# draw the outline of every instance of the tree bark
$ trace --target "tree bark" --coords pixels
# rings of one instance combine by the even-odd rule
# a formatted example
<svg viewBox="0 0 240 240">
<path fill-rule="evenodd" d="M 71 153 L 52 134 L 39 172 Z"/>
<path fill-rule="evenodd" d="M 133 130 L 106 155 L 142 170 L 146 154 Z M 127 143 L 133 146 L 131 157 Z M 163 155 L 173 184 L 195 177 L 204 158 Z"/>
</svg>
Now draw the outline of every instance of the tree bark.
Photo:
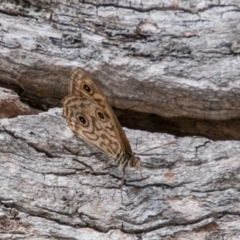
<svg viewBox="0 0 240 240">
<path fill-rule="evenodd" d="M 96 150 L 88 147 L 69 130 L 59 107 L 37 115 L 0 119 L 0 239 L 129 239 L 160 239 L 167 240 L 174 239 L 195 240 L 210 239 L 238 239 L 240 234 L 239 203 L 239 172 L 240 142 L 226 139 L 240 139 L 239 127 L 240 103 L 239 99 L 240 53 L 239 47 L 240 17 L 238 1 L 190 1 L 127 1 L 59 1 L 0 1 L 0 86 L 15 90 L 22 100 L 43 111 L 54 106 L 60 106 L 60 102 L 67 93 L 67 87 L 70 71 L 76 67 L 83 67 L 99 84 L 115 108 L 120 109 L 119 115 L 123 122 L 136 128 L 141 127 L 149 131 L 125 129 L 133 149 L 143 162 L 142 177 L 136 169 L 128 169 L 123 187 L 123 201 L 122 205 L 120 187 L 122 175 L 115 162 L 107 158 Z M 187 136 L 182 137 L 156 132 L 160 130 L 181 135 L 204 135 L 210 138 Z M 3 97 L 0 91 L 0 106 Z M 208 138 L 226 140 L 213 141 Z M 176 144 L 162 145 L 171 142 Z"/>
<path fill-rule="evenodd" d="M 108 159 L 97 151 L 88 147 L 72 134 L 61 114 L 62 109 L 54 109 L 49 112 L 36 115 L 1 120 L 1 139 L 0 144 L 1 152 L 0 185 L 1 217 L 1 239 L 6 239 L 10 236 L 14 239 L 132 239 L 219 239 L 223 236 L 227 239 L 237 239 L 240 233 L 239 227 L 240 221 L 238 216 L 240 195 L 238 190 L 239 180 L 239 167 L 240 143 L 236 141 L 219 141 L 213 142 L 207 139 L 186 137 L 180 138 L 165 134 L 159 134 L 125 129 L 135 153 L 141 158 L 143 164 L 142 177 L 136 169 L 127 169 L 123 191 L 123 204 L 121 204 L 120 186 L 122 173 L 114 162 Z M 174 141 L 177 143 L 160 147 L 160 145 Z"/>
<path fill-rule="evenodd" d="M 66 87 L 70 69 L 76 67 L 83 67 L 91 73 L 93 77 L 100 81 L 106 93 L 110 98 L 113 105 L 119 108 L 125 108 L 141 112 L 154 113 L 164 117 L 187 117 L 216 120 L 223 120 L 240 117 L 239 81 L 239 44 L 237 36 L 240 30 L 239 21 L 240 17 L 238 1 L 230 5 L 224 2 L 200 1 L 194 5 L 187 2 L 175 1 L 175 5 L 167 1 L 149 1 L 144 4 L 132 1 L 122 3 L 118 1 L 88 1 L 54 1 L 29 2 L 25 1 L 18 5 L 1 0 L 1 20 L 2 30 L 0 71 L 1 75 L 1 82 L 18 88 L 23 97 L 44 103 L 48 106 L 59 104 L 61 99 L 67 94 Z"/>
</svg>

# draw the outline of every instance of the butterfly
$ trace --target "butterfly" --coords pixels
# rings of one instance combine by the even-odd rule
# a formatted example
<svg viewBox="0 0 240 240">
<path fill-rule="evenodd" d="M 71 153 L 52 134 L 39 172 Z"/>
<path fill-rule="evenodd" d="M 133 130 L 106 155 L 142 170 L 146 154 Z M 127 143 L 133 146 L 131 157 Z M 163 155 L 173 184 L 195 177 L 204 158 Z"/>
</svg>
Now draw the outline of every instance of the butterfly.
<svg viewBox="0 0 240 240">
<path fill-rule="evenodd" d="M 76 135 L 89 145 L 94 147 L 115 161 L 123 172 L 121 186 L 121 190 L 123 184 L 125 173 L 125 169 L 128 167 L 132 167 L 141 168 L 142 164 L 140 158 L 134 155 L 128 140 L 111 106 L 98 85 L 93 80 L 83 69 L 79 68 L 73 70 L 70 77 L 68 95 L 63 100 L 63 114 L 67 121 L 69 127 Z"/>
</svg>

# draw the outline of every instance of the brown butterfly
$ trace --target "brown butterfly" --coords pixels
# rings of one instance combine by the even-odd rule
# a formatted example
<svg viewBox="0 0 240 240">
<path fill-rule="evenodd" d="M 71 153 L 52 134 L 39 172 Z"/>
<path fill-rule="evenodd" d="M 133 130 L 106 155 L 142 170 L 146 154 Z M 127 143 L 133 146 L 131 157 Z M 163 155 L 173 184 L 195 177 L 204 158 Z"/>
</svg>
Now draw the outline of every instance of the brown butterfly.
<svg viewBox="0 0 240 240">
<path fill-rule="evenodd" d="M 116 116 L 107 100 L 99 87 L 83 69 L 77 68 L 72 72 L 69 84 L 69 92 L 67 97 L 63 101 L 63 114 L 66 119 L 71 130 L 79 137 L 88 144 L 95 147 L 108 156 L 116 161 L 122 171 L 123 169 L 123 174 L 121 186 L 122 188 L 126 167 L 132 167 L 141 168 L 141 163 L 140 158 L 135 156 L 132 151 L 128 140 Z"/>
</svg>

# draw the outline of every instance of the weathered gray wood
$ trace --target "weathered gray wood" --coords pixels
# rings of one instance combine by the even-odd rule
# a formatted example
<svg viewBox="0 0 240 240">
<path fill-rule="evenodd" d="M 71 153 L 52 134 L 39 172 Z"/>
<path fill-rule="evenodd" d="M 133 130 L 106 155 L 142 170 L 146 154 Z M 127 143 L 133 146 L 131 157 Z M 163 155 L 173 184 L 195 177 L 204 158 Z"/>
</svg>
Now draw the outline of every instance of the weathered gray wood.
<svg viewBox="0 0 240 240">
<path fill-rule="evenodd" d="M 0 46 L 0 82 L 22 90 L 22 97 L 30 101 L 37 101 L 48 106 L 59 105 L 60 101 L 66 94 L 66 86 L 69 75 L 70 69 L 79 66 L 83 67 L 102 83 L 106 94 L 110 97 L 113 105 L 119 108 L 125 108 L 142 112 L 153 113 L 166 117 L 182 117 L 219 120 L 239 118 L 240 114 L 239 81 L 240 72 L 239 43 L 240 22 L 239 1 L 173 1 L 156 0 L 146 1 L 89 1 L 14 1 L 10 2 L 2 0 L 0 6 L 1 39 Z"/>
<path fill-rule="evenodd" d="M 42 109 L 58 105 L 67 92 L 67 83 L 71 68 L 83 67 L 98 81 L 113 105 L 119 108 L 157 114 L 166 118 L 177 117 L 207 120 L 226 120 L 227 128 L 215 128 L 215 121 L 209 129 L 207 125 L 202 132 L 219 131 L 216 135 L 239 138 L 237 130 L 231 127 L 233 118 L 239 118 L 239 37 L 240 24 L 239 1 L 151 1 L 68 1 L 0 1 L 0 86 L 13 88 L 28 102 L 41 105 Z M 239 239 L 239 175 L 240 143 L 236 141 L 211 141 L 205 138 L 191 137 L 176 138 L 170 135 L 126 130 L 133 148 L 143 161 L 143 180 L 136 169 L 128 169 L 123 190 L 124 202 L 122 206 L 119 187 L 122 175 L 115 163 L 93 149 L 89 148 L 73 135 L 67 127 L 59 108 L 47 113 L 0 120 L 0 239 L 133 239 L 192 239 Z M 174 140 L 176 145 L 160 146 Z M 203 125 L 193 124 L 199 132 Z M 185 126 L 192 122 L 185 121 Z"/>
<path fill-rule="evenodd" d="M 239 226 L 240 222 L 239 213 L 240 204 L 239 197 L 240 141 L 218 141 L 214 142 L 207 139 L 198 137 L 192 138 L 188 137 L 178 138 L 165 134 L 150 133 L 125 129 L 134 151 L 141 157 L 143 164 L 142 173 L 145 179 L 141 178 L 138 171 L 134 169 L 127 170 L 126 179 L 123 188 L 124 203 L 122 206 L 119 187 L 122 174 L 117 168 L 115 163 L 93 149 L 89 148 L 73 135 L 67 126 L 65 120 L 61 115 L 61 109 L 54 109 L 46 113 L 33 116 L 23 116 L 12 119 L 4 119 L 0 120 L 0 215 L 0 239 L 107 239 L 165 239 L 194 239 L 198 240 L 207 239 L 238 239 L 240 234 Z M 160 147 L 161 145 L 173 141 L 177 143 Z"/>
</svg>

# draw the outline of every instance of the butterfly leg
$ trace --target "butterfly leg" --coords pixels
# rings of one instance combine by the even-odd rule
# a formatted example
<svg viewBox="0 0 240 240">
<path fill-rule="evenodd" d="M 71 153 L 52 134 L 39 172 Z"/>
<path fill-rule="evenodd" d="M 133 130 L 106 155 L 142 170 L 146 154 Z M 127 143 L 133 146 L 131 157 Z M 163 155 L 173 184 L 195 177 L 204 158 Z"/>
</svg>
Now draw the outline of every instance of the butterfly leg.
<svg viewBox="0 0 240 240">
<path fill-rule="evenodd" d="M 121 183 L 120 190 L 121 188 L 121 202 L 123 205 L 123 200 L 122 187 L 124 183 L 125 171 L 125 169 L 123 169 L 123 173 Z"/>
<path fill-rule="evenodd" d="M 143 175 L 142 174 L 142 167 L 141 165 L 139 169 L 141 178 L 144 179 Z"/>
</svg>

